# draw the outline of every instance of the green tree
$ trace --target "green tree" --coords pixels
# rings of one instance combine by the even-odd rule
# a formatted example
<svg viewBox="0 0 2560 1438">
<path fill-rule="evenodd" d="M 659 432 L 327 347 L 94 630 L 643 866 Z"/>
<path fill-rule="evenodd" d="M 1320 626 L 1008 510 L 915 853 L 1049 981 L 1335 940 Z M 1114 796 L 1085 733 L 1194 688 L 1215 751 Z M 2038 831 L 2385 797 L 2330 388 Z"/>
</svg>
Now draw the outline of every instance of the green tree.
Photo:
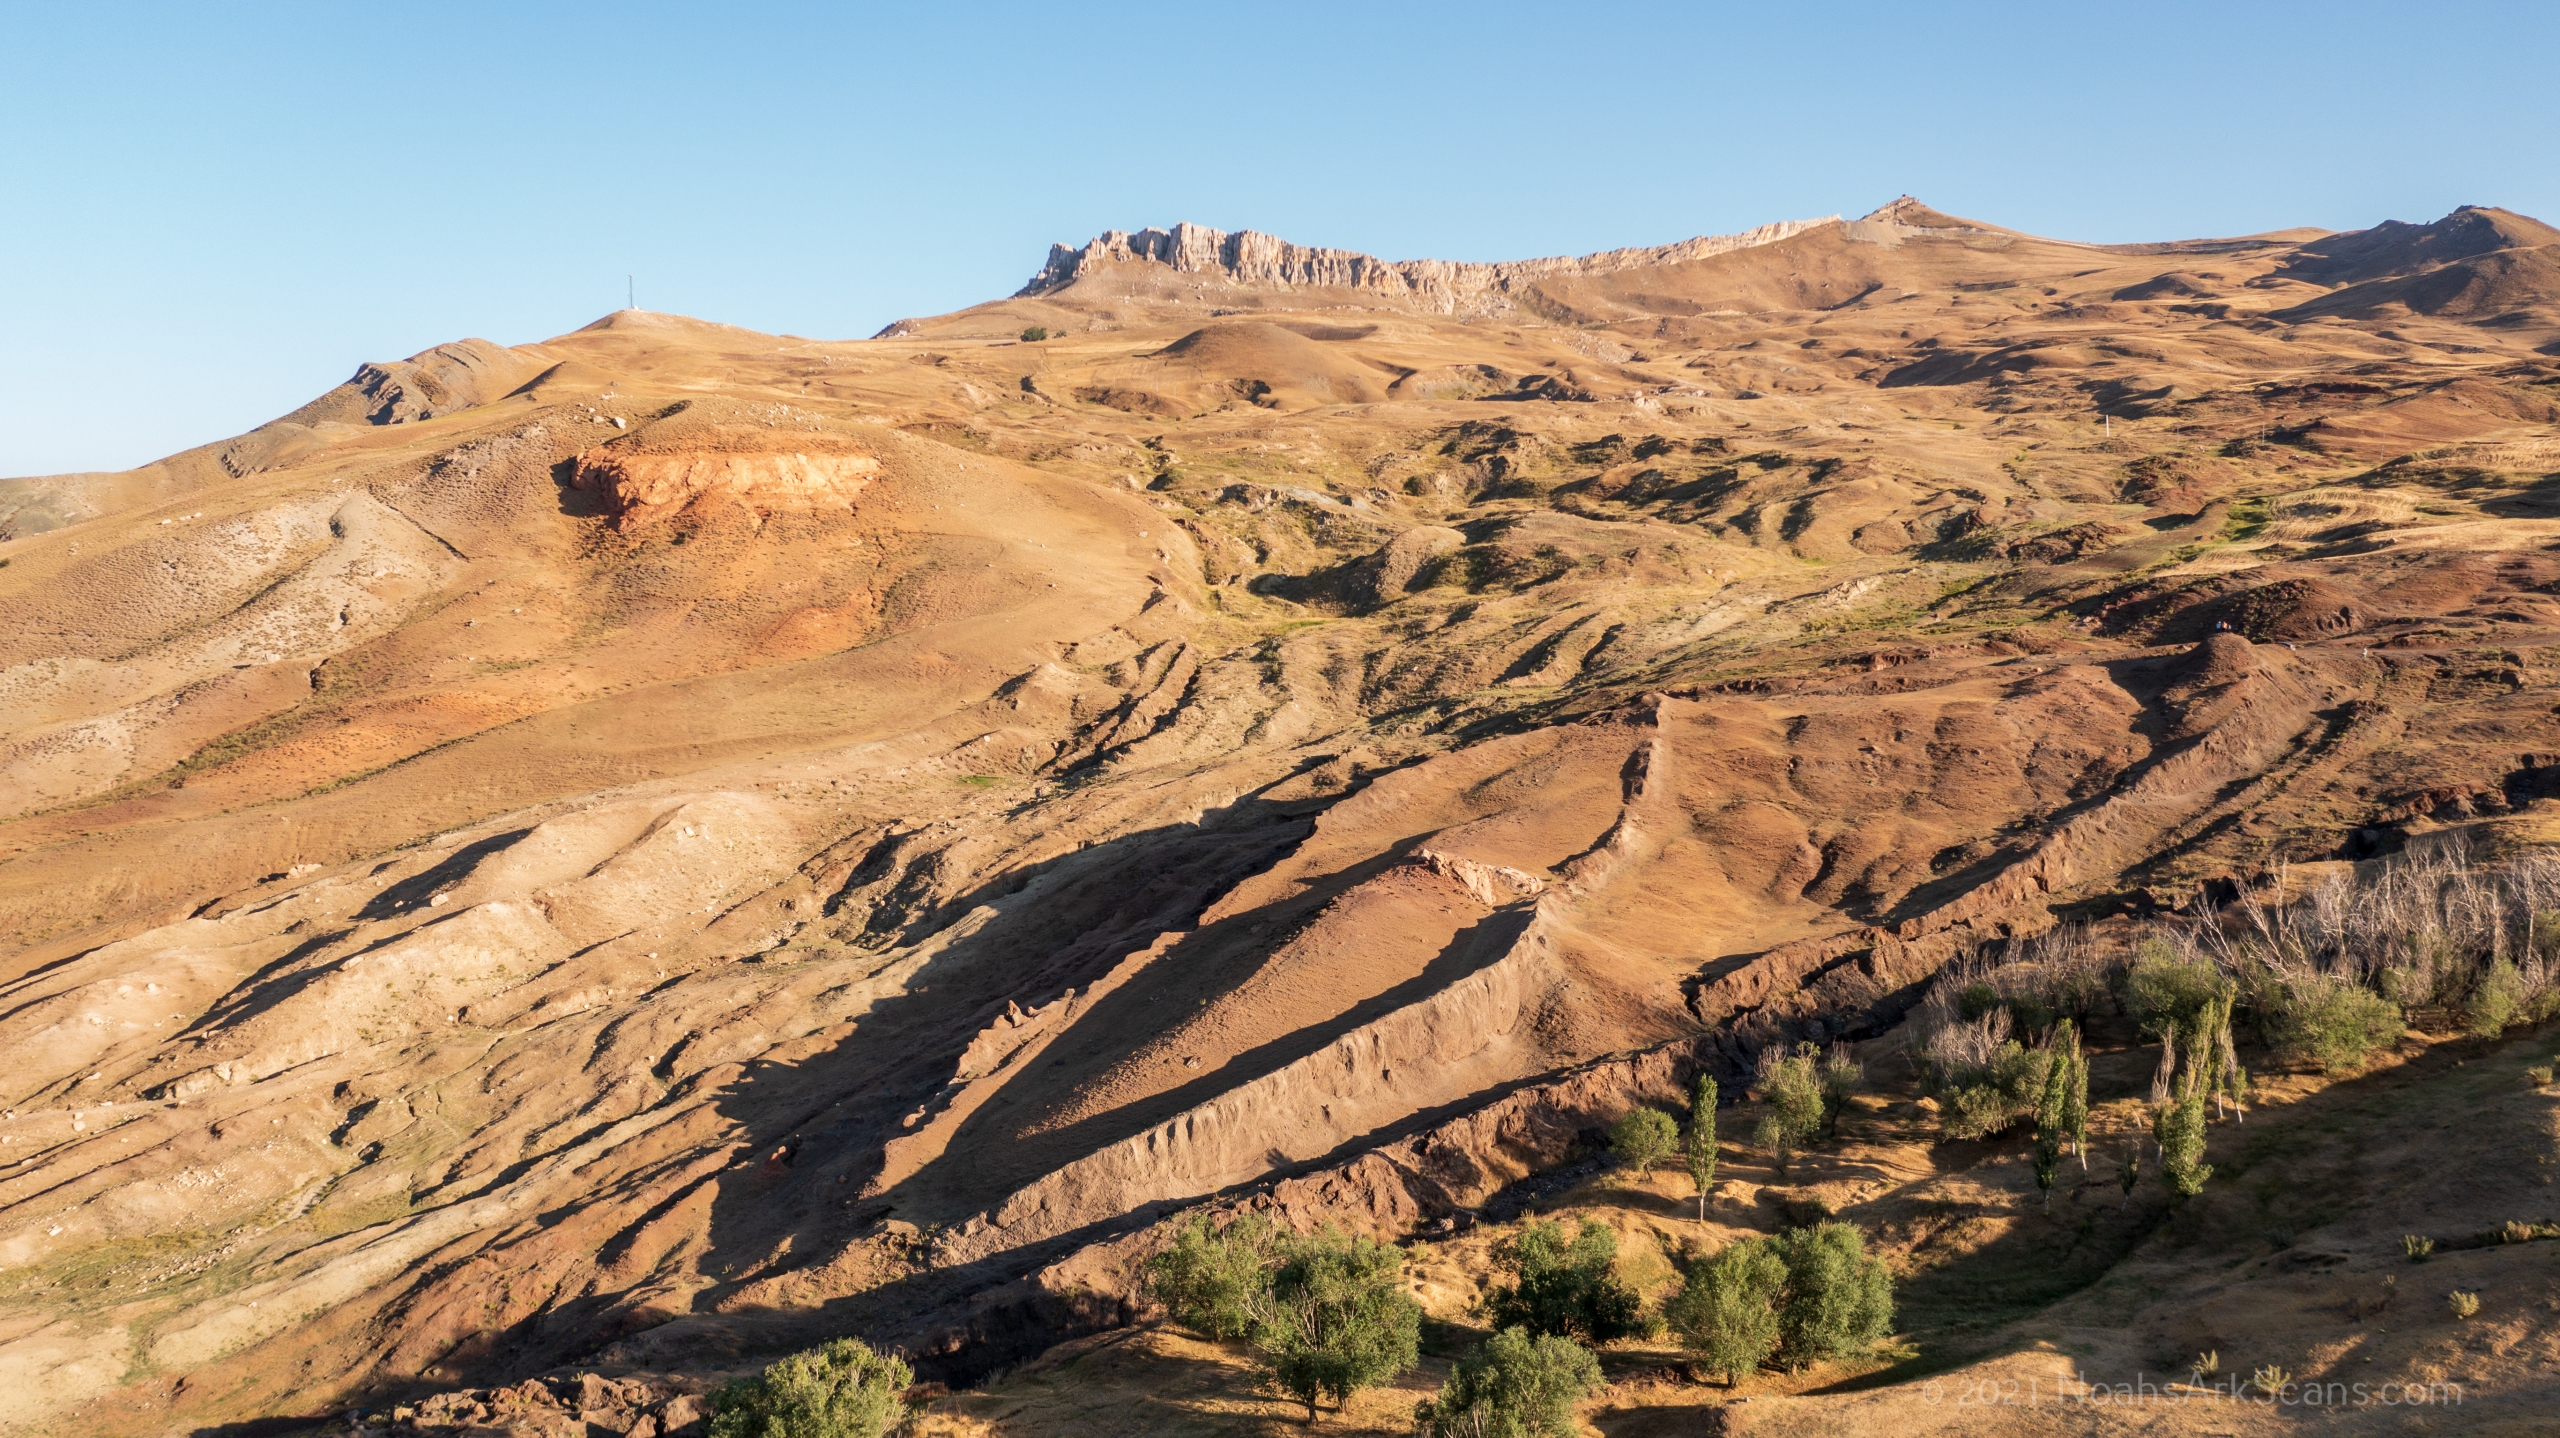
<svg viewBox="0 0 2560 1438">
<path fill-rule="evenodd" d="M 1692 1118 L 1686 1141 L 1687 1166 L 1697 1194 L 1700 1222 L 1705 1220 L 1707 1197 L 1714 1181 L 1717 1160 L 1716 1110 L 1719 1096 L 1717 1083 L 1711 1075 L 1700 1075 L 1692 1104 Z"/>
<path fill-rule="evenodd" d="M 1860 1232 L 1848 1223 L 1832 1221 L 1782 1234 L 1775 1242 L 1787 1272 L 1786 1297 L 1780 1309 L 1778 1359 L 1792 1369 L 1822 1359 L 1863 1354 L 1890 1331 L 1893 1307 L 1891 1275 L 1881 1257 L 1868 1255 Z"/>
<path fill-rule="evenodd" d="M 2037 1104 L 2034 1161 L 2034 1179 L 2043 1196 L 2043 1206 L 2049 1214 L 2051 1192 L 2056 1182 L 2064 1139 L 2067 1133 L 2071 1059 L 2068 1051 L 2057 1042 L 2047 1069 L 2046 1084 Z M 2070 1020 L 2062 1020 L 2060 1039 L 2069 1037 Z"/>
<path fill-rule="evenodd" d="M 1587 1218 L 1570 1238 L 1560 1223 L 1534 1220 L 1495 1251 L 1495 1261 L 1512 1272 L 1515 1282 L 1493 1288 L 1487 1303 L 1495 1328 L 1521 1326 L 1533 1334 L 1577 1337 L 1594 1345 L 1645 1332 L 1641 1295 L 1615 1275 L 1617 1240 L 1609 1227 Z"/>
<path fill-rule="evenodd" d="M 1019 337 L 1021 341 L 1028 343 L 1035 343 L 1043 341 L 1049 338 L 1049 331 L 1043 326 L 1031 326 L 1022 331 Z"/>
<path fill-rule="evenodd" d="M 759 1377 L 731 1381 L 712 1394 L 711 1438 L 877 1438 L 903 1422 L 907 1413 L 901 1396 L 915 1381 L 908 1365 L 896 1357 L 880 1355 L 858 1339 L 844 1338 L 785 1358 L 767 1367 Z"/>
<path fill-rule="evenodd" d="M 1747 1238 L 1730 1244 L 1713 1256 L 1690 1264 L 1680 1291 L 1667 1305 L 1665 1317 L 1684 1345 L 1707 1370 L 1724 1373 L 1728 1387 L 1759 1368 L 1776 1351 L 1780 1336 L 1780 1308 L 1787 1286 L 1787 1266 L 1776 1245 L 1764 1238 Z"/>
<path fill-rule="evenodd" d="M 1641 1177 L 1646 1175 L 1678 1146 L 1679 1136 L 1677 1122 L 1668 1113 L 1648 1107 L 1635 1109 L 1622 1117 L 1608 1129 L 1608 1141 L 1611 1152 L 1618 1162 Z"/>
<path fill-rule="evenodd" d="M 1602 1384 L 1597 1357 L 1572 1339 L 1553 1335 L 1532 1336 L 1524 1328 L 1506 1328 L 1458 1364 L 1437 1398 L 1416 1406 L 1416 1430 L 1425 1438 L 1576 1438 L 1580 1431 L 1573 1408 Z"/>
<path fill-rule="evenodd" d="M 1179 1322 L 1219 1342 L 1249 1336 L 1268 1313 L 1272 1268 L 1281 1240 L 1271 1221 L 1260 1213 L 1245 1213 L 1219 1229 L 1204 1215 L 1193 1215 L 1176 1227 L 1171 1245 L 1147 1260 L 1144 1269 L 1149 1289 Z"/>
<path fill-rule="evenodd" d="M 2200 1086 L 2164 1107 L 2155 1119 L 2154 1134 L 2161 1153 L 2164 1177 L 2182 1198 L 2191 1198 L 2201 1192 L 2214 1169 L 2201 1162 L 2206 1148 L 2206 1123 Z"/>
<path fill-rule="evenodd" d="M 1391 1247 L 1349 1235 L 1330 1223 L 1313 1235 L 1283 1238 L 1272 1279 L 1269 1314 L 1255 1329 L 1255 1342 L 1271 1381 L 1308 1406 L 1308 1422 L 1315 1422 L 1319 1397 L 1330 1397 L 1338 1408 L 1353 1392 L 1385 1383 L 1412 1368 L 1418 1359 L 1420 1308 L 1403 1289 L 1401 1256 Z"/>
<path fill-rule="evenodd" d="M 2375 1054 L 2398 1042 L 2406 1028 L 2398 1005 L 2358 983 L 2333 975 L 2315 975 L 2285 981 L 2278 995 L 2273 1037 L 2277 1050 L 2291 1060 L 2316 1062 L 2327 1075 L 2343 1075 L 2363 1071 Z"/>
<path fill-rule="evenodd" d="M 1763 1059 L 1760 1085 L 1768 1110 L 1753 1133 L 1757 1143 L 1771 1152 L 1775 1167 L 1783 1173 L 1793 1152 L 1820 1132 L 1824 1111 L 1824 1099 L 1815 1046 L 1805 1042 L 1793 1053 Z"/>
</svg>

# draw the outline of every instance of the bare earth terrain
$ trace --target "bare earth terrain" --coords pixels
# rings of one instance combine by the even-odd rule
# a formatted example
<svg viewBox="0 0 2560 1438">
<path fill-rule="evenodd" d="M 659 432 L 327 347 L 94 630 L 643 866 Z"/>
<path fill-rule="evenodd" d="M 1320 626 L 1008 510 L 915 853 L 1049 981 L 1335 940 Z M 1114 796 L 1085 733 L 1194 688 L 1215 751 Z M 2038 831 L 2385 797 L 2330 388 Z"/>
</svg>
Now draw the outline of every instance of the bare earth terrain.
<svg viewBox="0 0 2560 1438">
<path fill-rule="evenodd" d="M 130 473 L 0 480 L 0 1392 L 0 1432 L 291 1434 L 345 1411 L 559 1377 L 512 1432 L 670 1431 L 702 1384 L 834 1334 L 860 1333 L 950 1387 L 927 1433 L 1299 1432 L 1235 1350 L 1149 1326 L 1129 1268 L 1150 1223 L 1194 1201 L 1250 1199 L 1407 1241 L 1434 1322 L 1460 1333 L 1518 1197 L 1607 1220 L 1657 1292 L 1678 1258 L 1818 1205 L 1865 1225 L 1904 1280 L 1900 1346 L 1865 1368 L 1696 1385 L 1667 1346 L 1624 1346 L 1585 1419 L 1602 1433 L 2273 1432 L 2311 1419 L 2235 1398 L 2094 1405 L 2062 1385 L 2183 1379 L 2196 1352 L 2352 1381 L 2467 1384 L 2461 1412 L 2373 1407 L 2321 1418 L 2326 1431 L 2546 1432 L 2560 1393 L 2560 1242 L 2460 1249 L 2411 1268 L 2398 1242 L 2560 1217 L 2550 1033 L 2485 1044 L 2428 1025 L 2358 1079 L 2262 1069 L 2262 1106 L 2215 1134 L 2216 1186 L 2187 1207 L 2077 1173 L 2043 1214 L 2019 1142 L 1936 1143 L 1899 1055 L 1905 1016 L 1943 964 L 2069 919 L 2118 924 L 2458 835 L 2485 859 L 2560 841 L 2560 230 L 2496 208 L 2359 231 L 2093 247 L 1946 216 L 1906 198 L 1868 215 L 1563 261 L 1404 264 L 1184 226 L 1062 247 L 1016 297 L 831 343 L 629 310 L 540 345 L 462 341 L 377 366 L 277 422 Z M 1781 1176 L 1739 1147 L 1706 1222 L 1674 1181 L 1577 1169 L 1599 1124 L 1797 1038 L 1856 1043 L 1875 1078 L 1838 1142 Z M 2151 1056 L 2131 1029 L 2097 1035 L 2102 1132 L 2142 1130 Z M 1397 1432 L 1448 1366 L 1427 1367 L 1326 1424 Z M 2445 1315 L 2449 1287 L 2485 1295 L 2472 1324 Z"/>
</svg>

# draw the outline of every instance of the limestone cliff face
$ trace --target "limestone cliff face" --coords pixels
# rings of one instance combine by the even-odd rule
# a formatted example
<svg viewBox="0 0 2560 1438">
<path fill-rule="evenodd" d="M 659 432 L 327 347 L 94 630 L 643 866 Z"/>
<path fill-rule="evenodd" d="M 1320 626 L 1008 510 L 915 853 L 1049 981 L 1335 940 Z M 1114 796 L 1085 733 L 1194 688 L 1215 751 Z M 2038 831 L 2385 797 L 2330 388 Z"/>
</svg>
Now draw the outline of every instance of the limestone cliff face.
<svg viewBox="0 0 2560 1438">
<path fill-rule="evenodd" d="M 1166 230 L 1110 231 L 1077 248 L 1053 244 L 1046 264 L 1017 297 L 1050 294 L 1112 263 L 1144 262 L 1164 265 L 1179 273 L 1215 275 L 1236 283 L 1352 288 L 1421 300 L 1430 308 L 1451 311 L 1502 293 L 1514 285 L 1542 277 L 1597 273 L 1693 260 L 1776 242 L 1840 219 L 1830 216 L 1811 220 L 1777 222 L 1732 235 L 1698 237 L 1667 246 L 1613 250 L 1580 257 L 1556 257 L 1490 264 L 1421 260 L 1389 262 L 1352 251 L 1296 245 L 1256 231 L 1225 232 L 1185 222 Z"/>
</svg>

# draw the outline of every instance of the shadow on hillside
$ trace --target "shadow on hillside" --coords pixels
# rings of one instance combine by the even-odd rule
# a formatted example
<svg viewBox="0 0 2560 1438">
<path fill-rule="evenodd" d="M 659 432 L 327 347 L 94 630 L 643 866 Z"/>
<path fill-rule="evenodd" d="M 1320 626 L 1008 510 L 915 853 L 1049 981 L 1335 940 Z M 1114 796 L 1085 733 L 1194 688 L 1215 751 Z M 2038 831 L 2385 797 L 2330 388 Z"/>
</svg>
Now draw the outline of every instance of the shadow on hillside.
<svg viewBox="0 0 2560 1438">
<path fill-rule="evenodd" d="M 1040 1151 L 1067 1162 L 1134 1135 L 1329 1046 L 1346 1033 L 1452 985 L 1500 959 L 1530 922 L 1527 909 L 1497 912 L 1459 931 L 1417 974 L 1331 1017 L 1247 1050 L 1178 1087 L 1041 1134 L 1036 1141 Z M 1066 1061 L 1088 1079 L 1109 1071 L 1154 1036 L 1149 1024 L 1151 996 L 1132 987 L 1113 993 L 1077 1019 L 1068 1034 L 1084 1040 L 1085 1051 Z M 1269 918 L 1258 911 L 1199 932 L 1165 957 L 1178 965 L 1195 942 L 1207 946 L 1227 971 L 1210 987 L 1227 992 L 1252 980 L 1275 945 L 1233 942 L 1221 929 L 1248 932 Z M 950 1147 L 955 1154 L 973 1145 L 1007 1141 L 1018 1118 L 996 1112 L 992 1102 L 959 1127 Z M 1365 878 L 1401 863 L 1405 847 L 1349 871 Z M 1096 1035 L 1104 1039 L 1097 1052 L 1091 1041 Z"/>
</svg>

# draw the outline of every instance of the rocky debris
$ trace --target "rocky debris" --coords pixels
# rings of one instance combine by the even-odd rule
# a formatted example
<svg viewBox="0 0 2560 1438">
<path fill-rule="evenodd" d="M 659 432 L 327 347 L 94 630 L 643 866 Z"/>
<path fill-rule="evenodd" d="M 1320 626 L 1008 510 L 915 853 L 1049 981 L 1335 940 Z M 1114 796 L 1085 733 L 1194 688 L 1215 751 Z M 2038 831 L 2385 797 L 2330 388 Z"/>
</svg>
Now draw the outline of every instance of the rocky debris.
<svg viewBox="0 0 2560 1438">
<path fill-rule="evenodd" d="M 387 1408 L 353 1410 L 346 1418 L 347 1430 L 360 1433 L 453 1433 L 459 1438 L 668 1438 L 702 1438 L 709 1430 L 710 1407 L 704 1383 L 695 1378 L 651 1375 L 613 1379 L 587 1372 L 531 1378 L 503 1387 L 451 1391 Z"/>
</svg>

